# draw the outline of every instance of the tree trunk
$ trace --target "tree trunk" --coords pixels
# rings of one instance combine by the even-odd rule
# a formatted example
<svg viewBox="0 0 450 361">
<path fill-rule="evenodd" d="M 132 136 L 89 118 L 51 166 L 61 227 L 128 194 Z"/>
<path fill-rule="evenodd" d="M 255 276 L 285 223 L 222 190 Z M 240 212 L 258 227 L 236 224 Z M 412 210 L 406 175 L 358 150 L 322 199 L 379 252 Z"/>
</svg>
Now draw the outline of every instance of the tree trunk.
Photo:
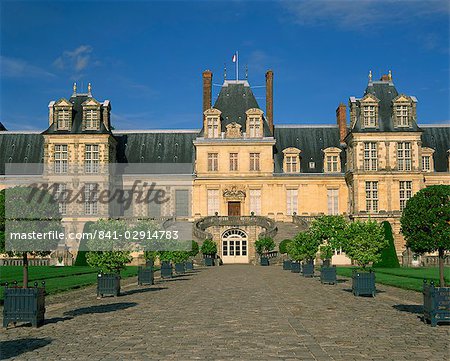
<svg viewBox="0 0 450 361">
<path fill-rule="evenodd" d="M 23 255 L 23 288 L 27 288 L 28 286 L 28 261 L 27 252 L 24 252 Z"/>
<path fill-rule="evenodd" d="M 439 271 L 440 287 L 445 287 L 444 272 L 444 250 L 443 248 L 439 248 L 438 253 L 439 251 Z"/>
</svg>

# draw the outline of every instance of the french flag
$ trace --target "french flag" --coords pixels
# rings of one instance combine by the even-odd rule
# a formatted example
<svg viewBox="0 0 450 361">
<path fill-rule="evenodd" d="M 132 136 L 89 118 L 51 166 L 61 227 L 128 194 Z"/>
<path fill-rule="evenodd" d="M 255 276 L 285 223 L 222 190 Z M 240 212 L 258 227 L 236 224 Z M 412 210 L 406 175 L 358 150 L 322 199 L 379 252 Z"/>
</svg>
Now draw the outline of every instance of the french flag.
<svg viewBox="0 0 450 361">
<path fill-rule="evenodd" d="M 232 62 L 235 63 L 237 60 L 237 54 L 235 53 L 232 58 Z"/>
</svg>

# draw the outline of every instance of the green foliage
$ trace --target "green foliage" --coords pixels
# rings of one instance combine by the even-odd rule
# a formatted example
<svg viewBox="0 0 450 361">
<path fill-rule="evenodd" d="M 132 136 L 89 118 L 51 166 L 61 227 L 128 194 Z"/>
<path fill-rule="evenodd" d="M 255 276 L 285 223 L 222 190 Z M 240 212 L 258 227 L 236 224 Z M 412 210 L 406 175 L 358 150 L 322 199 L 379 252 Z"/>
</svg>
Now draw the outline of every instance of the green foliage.
<svg viewBox="0 0 450 361">
<path fill-rule="evenodd" d="M 122 220 L 105 219 L 101 219 L 87 227 L 91 234 L 96 234 L 96 237 L 88 240 L 87 246 L 90 251 L 86 254 L 87 261 L 90 266 L 98 269 L 104 273 L 119 272 L 124 269 L 126 264 L 131 262 L 132 258 L 129 245 L 126 240 L 122 239 L 116 240 L 112 237 L 107 237 L 101 236 L 102 232 L 107 235 L 122 234 L 128 230 L 126 222 Z"/>
<path fill-rule="evenodd" d="M 319 245 L 320 258 L 323 260 L 328 260 L 332 258 L 334 252 L 334 248 L 328 243 Z"/>
<path fill-rule="evenodd" d="M 349 257 L 353 260 L 364 269 L 369 263 L 375 263 L 379 261 L 381 257 L 380 254 L 383 248 L 384 248 L 388 245 L 388 241 L 385 239 L 383 226 L 374 221 L 369 220 L 364 222 L 359 221 L 351 222 L 347 228 L 347 239 L 343 248 L 347 255 Z"/>
<path fill-rule="evenodd" d="M 162 242 L 156 240 L 156 238 L 152 239 L 148 239 L 145 235 L 145 239 L 142 243 L 142 247 L 144 250 L 144 259 L 148 261 L 150 260 L 154 261 L 159 255 L 158 250 L 162 247 Z M 133 231 L 142 232 L 147 235 L 148 233 L 152 234 L 155 231 L 159 230 L 160 228 L 158 224 L 151 220 L 140 220 L 133 226 Z"/>
<path fill-rule="evenodd" d="M 344 217 L 340 215 L 325 215 L 314 220 L 312 223 L 309 231 L 318 242 L 319 242 L 330 246 L 321 246 L 321 259 L 328 259 L 332 257 L 332 253 L 334 249 L 340 249 L 345 241 L 346 237 L 346 230 L 348 226 L 348 223 Z"/>
<path fill-rule="evenodd" d="M 269 237 L 265 238 L 263 238 L 256 240 L 255 245 L 256 252 L 260 255 L 261 255 L 265 252 L 269 252 L 273 250 L 275 247 L 275 243 L 273 239 Z"/>
<path fill-rule="evenodd" d="M 199 246 L 198 242 L 197 242 L 193 240 L 192 241 L 192 245 L 191 249 L 192 248 L 190 252 L 189 251 L 189 256 L 191 257 L 195 257 L 199 252 Z"/>
<path fill-rule="evenodd" d="M 401 226 L 402 232 L 407 242 L 407 246 L 414 252 L 418 253 L 433 252 L 440 249 L 446 251 L 450 250 L 450 185 L 434 185 L 423 189 L 416 193 L 407 203 L 401 218 Z"/>
<path fill-rule="evenodd" d="M 396 252 L 395 247 L 394 240 L 391 227 L 389 221 L 382 222 L 385 238 L 389 241 L 388 245 L 381 251 L 381 260 L 378 262 L 373 264 L 373 267 L 384 268 L 399 268 L 400 266 Z"/>
<path fill-rule="evenodd" d="M 205 240 L 202 245 L 200 249 L 200 250 L 203 255 L 207 255 L 212 256 L 216 254 L 217 252 L 217 244 L 211 240 Z"/>
<path fill-rule="evenodd" d="M 319 245 L 319 241 L 309 232 L 299 232 L 294 238 L 288 245 L 288 252 L 290 256 L 294 261 L 309 260 L 313 260 L 315 257 L 318 250 Z"/>
<path fill-rule="evenodd" d="M 83 239 L 80 240 L 79 249 L 74 265 L 75 266 L 88 266 L 87 260 L 86 258 L 87 250 L 86 252 L 87 246 L 87 240 L 83 238 Z M 91 221 L 87 221 L 89 222 L 86 222 L 83 228 L 83 232 L 86 234 L 91 224 L 95 223 Z"/>
<path fill-rule="evenodd" d="M 173 251 L 172 254 L 172 261 L 176 263 L 181 263 L 187 261 L 189 258 L 189 252 L 183 251 Z"/>
<path fill-rule="evenodd" d="M 284 240 L 280 242 L 279 246 L 279 250 L 280 254 L 287 254 L 288 252 L 287 245 L 292 241 L 289 239 L 284 239 Z"/>
</svg>

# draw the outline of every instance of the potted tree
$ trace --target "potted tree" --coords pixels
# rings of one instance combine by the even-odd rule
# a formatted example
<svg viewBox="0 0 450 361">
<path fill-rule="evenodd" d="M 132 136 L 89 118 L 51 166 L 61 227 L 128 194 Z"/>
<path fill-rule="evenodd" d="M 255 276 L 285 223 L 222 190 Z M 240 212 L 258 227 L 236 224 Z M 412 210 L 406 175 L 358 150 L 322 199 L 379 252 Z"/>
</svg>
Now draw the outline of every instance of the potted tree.
<svg viewBox="0 0 450 361">
<path fill-rule="evenodd" d="M 125 221 L 112 219 L 100 219 L 89 226 L 89 233 L 93 235 L 93 238 L 89 239 L 87 243 L 88 251 L 86 255 L 87 264 L 99 270 L 97 280 L 97 297 L 100 298 L 107 295 L 116 296 L 120 296 L 120 271 L 124 269 L 126 264 L 131 262 L 132 258 L 130 250 L 130 245 L 126 239 L 117 239 L 100 236 L 103 234 L 114 234 L 123 235 L 127 230 L 127 225 Z"/>
<path fill-rule="evenodd" d="M 436 326 L 438 322 L 446 321 L 450 321 L 450 309 L 448 301 L 450 298 L 450 287 L 446 287 L 444 275 L 444 261 L 445 253 L 450 250 L 450 186 L 446 185 L 435 185 L 423 189 L 416 193 L 407 203 L 401 218 L 401 230 L 407 242 L 407 245 L 413 252 L 421 254 L 428 252 L 437 252 L 439 259 L 439 288 L 432 283 L 424 282 L 423 292 L 424 300 L 424 321 L 430 321 L 432 326 Z"/>
<path fill-rule="evenodd" d="M 255 246 L 256 252 L 260 257 L 260 265 L 263 266 L 269 266 L 269 258 L 263 254 L 272 251 L 275 247 L 275 243 L 272 238 L 268 237 L 265 238 L 262 238 L 255 241 Z"/>
<path fill-rule="evenodd" d="M 17 239 L 11 235 L 17 233 L 24 233 L 29 234 L 34 231 L 41 233 L 54 232 L 58 234 L 64 231 L 61 222 L 61 217 L 58 204 L 50 193 L 45 190 L 32 187 L 15 187 L 0 191 L 0 253 L 6 253 L 9 257 L 18 256 L 22 257 L 23 263 L 23 285 L 19 288 L 16 281 L 12 286 L 6 284 L 4 296 L 3 326 L 7 327 L 10 322 L 29 322 L 36 328 L 44 323 L 45 305 L 45 294 L 44 281 L 41 288 L 35 281 L 33 288 L 28 288 L 28 256 L 46 256 L 56 249 L 58 244 L 58 239 L 53 240 L 30 238 Z"/>
<path fill-rule="evenodd" d="M 160 269 L 161 274 L 161 278 L 165 279 L 166 278 L 171 278 L 173 275 L 173 271 L 171 262 L 173 259 L 173 251 L 170 251 L 166 250 L 164 251 L 160 251 L 158 252 L 160 263 L 161 271 Z"/>
<path fill-rule="evenodd" d="M 189 253 L 189 257 L 192 259 L 187 260 L 186 263 L 186 270 L 193 270 L 193 258 L 196 257 L 199 252 L 199 247 L 198 242 L 197 242 L 193 240 L 192 241 L 191 251 Z"/>
<path fill-rule="evenodd" d="M 372 269 L 367 269 L 368 264 L 380 261 L 380 252 L 388 245 L 388 241 L 385 239 L 384 234 L 383 226 L 374 221 L 368 220 L 364 222 L 359 221 L 351 222 L 347 228 L 347 238 L 344 249 L 347 255 L 359 265 L 360 269 L 354 269 L 352 275 L 352 291 L 355 296 L 368 295 L 374 297 L 376 293 L 375 282 L 375 274 Z"/>
<path fill-rule="evenodd" d="M 201 253 L 203 254 L 204 260 L 206 266 L 214 266 L 214 258 L 217 252 L 217 247 L 216 243 L 211 240 L 205 240 L 202 245 L 200 249 Z"/>
<path fill-rule="evenodd" d="M 158 244 L 152 239 L 147 238 L 143 240 L 143 244 L 145 264 L 144 266 L 140 265 L 138 268 L 138 285 L 154 285 L 154 263 L 158 255 Z M 133 229 L 133 232 L 144 232 L 144 234 L 151 234 L 160 227 L 153 221 L 149 220 L 139 220 Z"/>
<path fill-rule="evenodd" d="M 303 255 L 304 264 L 302 266 L 302 273 L 304 277 L 314 277 L 314 260 L 318 251 L 319 241 L 309 232 L 302 232 L 298 235 L 299 239 L 300 251 Z"/>
<path fill-rule="evenodd" d="M 172 259 L 175 264 L 175 271 L 178 275 L 187 273 L 186 272 L 185 263 L 188 259 L 190 254 L 186 251 L 173 251 L 172 254 Z"/>
<path fill-rule="evenodd" d="M 279 247 L 279 251 L 281 255 L 287 255 L 288 252 L 287 247 L 289 243 L 292 240 L 288 239 L 284 239 L 284 240 L 280 242 Z M 291 270 L 291 264 L 293 262 L 289 259 L 283 259 L 283 270 Z"/>
<path fill-rule="evenodd" d="M 330 267 L 334 249 L 342 249 L 342 246 L 345 239 L 346 229 L 348 224 L 344 217 L 340 215 L 327 215 L 318 218 L 313 221 L 310 228 L 310 231 L 320 244 L 320 258 L 322 259 L 321 276 L 321 282 L 325 283 L 336 284 L 336 271 L 335 267 Z"/>
<path fill-rule="evenodd" d="M 294 273 L 300 273 L 301 271 L 301 262 L 304 258 L 304 255 L 301 248 L 302 236 L 296 235 L 287 245 L 287 250 L 289 255 L 292 260 L 291 265 L 291 272 Z"/>
</svg>

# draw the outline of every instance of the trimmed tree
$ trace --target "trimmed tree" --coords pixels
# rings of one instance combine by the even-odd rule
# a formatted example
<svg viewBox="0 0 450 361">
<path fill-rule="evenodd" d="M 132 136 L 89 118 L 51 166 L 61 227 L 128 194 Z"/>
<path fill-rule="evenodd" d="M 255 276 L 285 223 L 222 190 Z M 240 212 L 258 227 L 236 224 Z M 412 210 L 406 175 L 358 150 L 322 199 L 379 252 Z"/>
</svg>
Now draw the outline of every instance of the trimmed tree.
<svg viewBox="0 0 450 361">
<path fill-rule="evenodd" d="M 261 256 L 265 253 L 263 252 L 268 252 L 272 251 L 275 247 L 275 243 L 273 239 L 269 237 L 265 237 L 267 238 L 262 238 L 255 241 L 255 249 L 257 253 Z"/>
<path fill-rule="evenodd" d="M 59 212 L 59 205 L 53 197 L 48 191 L 36 188 L 19 186 L 0 191 L 0 231 L 3 235 L 0 234 L 0 253 L 5 253 L 11 257 L 22 257 L 23 261 L 23 288 L 27 288 L 28 284 L 28 256 L 44 256 L 48 255 L 57 248 L 59 241 L 58 237 L 50 239 L 46 238 L 29 237 L 31 233 L 36 232 L 40 234 L 49 234 L 53 231 L 55 235 L 65 231 L 61 224 L 61 216 Z M 8 228 L 6 233 L 6 213 L 8 217 Z M 17 234 L 21 235 L 19 239 L 12 234 Z"/>
<path fill-rule="evenodd" d="M 132 258 L 130 250 L 132 245 L 125 239 L 115 239 L 115 235 L 122 235 L 128 230 L 126 222 L 122 220 L 106 219 L 101 219 L 89 225 L 88 229 L 89 233 L 96 236 L 88 240 L 87 245 L 89 251 L 86 255 L 87 262 L 89 266 L 97 268 L 101 273 L 118 273 L 125 268 L 126 264 L 131 262 Z"/>
<path fill-rule="evenodd" d="M 434 185 L 423 189 L 416 193 L 412 198 L 408 200 L 401 218 L 401 230 L 407 242 L 406 245 L 415 253 L 438 252 L 439 260 L 439 268 L 440 286 L 445 288 L 444 271 L 444 262 L 445 252 L 450 250 L 450 185 Z"/>
<path fill-rule="evenodd" d="M 144 219 L 137 222 L 133 228 L 133 232 L 138 232 L 139 235 L 145 237 L 138 237 L 142 239 L 141 244 L 144 251 L 144 260 L 149 261 L 155 262 L 153 261 L 159 256 L 158 250 L 160 250 L 162 245 L 160 243 L 162 242 L 152 238 L 148 238 L 149 235 L 153 234 L 153 232 L 159 230 L 160 228 L 158 224 L 151 220 Z"/>
<path fill-rule="evenodd" d="M 284 239 L 284 240 L 280 242 L 279 246 L 279 250 L 280 254 L 287 254 L 288 252 L 288 244 L 292 241 L 289 239 Z"/>
<path fill-rule="evenodd" d="M 197 242 L 193 240 L 192 241 L 192 245 L 190 253 L 189 251 L 189 256 L 193 258 L 194 257 L 199 253 L 199 246 L 198 242 Z"/>
<path fill-rule="evenodd" d="M 373 267 L 382 268 L 399 268 L 400 264 L 396 253 L 393 235 L 391 226 L 388 221 L 382 222 L 385 237 L 389 244 L 381 252 L 381 260 L 373 265 Z"/>
<path fill-rule="evenodd" d="M 309 231 L 313 237 L 320 245 L 320 256 L 322 260 L 332 259 L 334 249 L 341 249 L 345 240 L 348 223 L 342 215 L 325 215 L 314 220 L 312 223 Z"/>
<path fill-rule="evenodd" d="M 343 248 L 347 256 L 348 256 L 364 269 L 371 263 L 375 263 L 379 261 L 381 257 L 381 251 L 387 246 L 388 242 L 385 238 L 383 226 L 376 222 L 369 219 L 365 222 L 357 221 L 350 223 L 346 230 L 347 238 Z"/>
<path fill-rule="evenodd" d="M 319 244 L 317 238 L 313 237 L 310 232 L 299 232 L 294 238 L 288 245 L 288 252 L 292 259 L 296 261 L 306 260 L 309 261 L 314 260 L 318 250 Z"/>
<path fill-rule="evenodd" d="M 217 252 L 217 244 L 211 240 L 205 240 L 202 245 L 200 249 L 201 253 L 205 256 L 214 256 Z"/>
</svg>

